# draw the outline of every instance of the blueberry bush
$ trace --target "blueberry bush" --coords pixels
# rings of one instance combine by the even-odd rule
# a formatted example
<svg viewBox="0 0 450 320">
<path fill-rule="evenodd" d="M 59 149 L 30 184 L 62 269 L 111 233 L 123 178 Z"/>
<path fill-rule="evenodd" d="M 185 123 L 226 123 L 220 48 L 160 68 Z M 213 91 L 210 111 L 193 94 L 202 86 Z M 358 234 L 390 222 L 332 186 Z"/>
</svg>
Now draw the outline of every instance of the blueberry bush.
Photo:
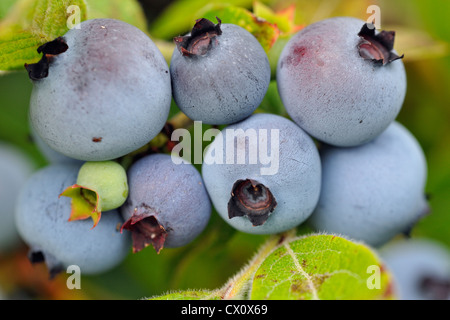
<svg viewBox="0 0 450 320">
<path fill-rule="evenodd" d="M 0 297 L 6 299 L 210 299 L 302 300 L 389 299 L 450 299 L 450 196 L 449 108 L 450 32 L 446 15 L 450 10 L 448 1 L 338 1 L 232 0 L 228 1 L 78 0 L 2 0 L 0 6 Z"/>
</svg>

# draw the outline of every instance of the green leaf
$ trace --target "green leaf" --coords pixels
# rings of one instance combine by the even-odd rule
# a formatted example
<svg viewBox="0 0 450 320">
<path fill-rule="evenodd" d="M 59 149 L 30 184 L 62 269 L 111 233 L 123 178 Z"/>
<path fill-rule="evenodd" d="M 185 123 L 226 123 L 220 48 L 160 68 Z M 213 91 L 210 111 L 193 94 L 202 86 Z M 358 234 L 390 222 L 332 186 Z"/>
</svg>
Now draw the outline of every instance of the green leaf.
<svg viewBox="0 0 450 320">
<path fill-rule="evenodd" d="M 13 35 L 0 36 L 0 70 L 8 70 L 22 68 L 25 63 L 35 62 L 39 60 L 39 55 L 36 50 L 43 42 L 35 36 L 31 31 L 19 31 Z"/>
<path fill-rule="evenodd" d="M 5 16 L 6 16 L 11 7 L 13 6 L 16 1 L 17 0 L 3 0 L 1 1 L 0 2 L 0 20 Z"/>
<path fill-rule="evenodd" d="M 11 9 L 6 17 L 0 24 L 0 70 L 7 70 L 22 69 L 25 62 L 30 63 L 36 62 L 40 59 L 40 55 L 36 51 L 39 46 L 45 43 L 65 34 L 68 30 L 67 22 L 72 13 L 67 10 L 70 5 L 77 5 L 80 9 L 80 20 L 85 20 L 87 11 L 85 0 L 68 0 L 64 1 L 58 0 L 20 0 Z"/>
<path fill-rule="evenodd" d="M 375 4 L 374 1 L 366 0 L 332 0 L 334 1 L 326 0 L 317 1 L 305 0 L 295 0 L 296 8 L 296 21 L 301 24 L 308 25 L 328 18 L 340 16 L 346 16 L 358 18 L 365 20 L 370 16 L 366 11 L 369 6 Z M 387 10 L 382 6 L 383 10 Z M 386 11 L 382 11 L 382 15 Z"/>
<path fill-rule="evenodd" d="M 278 61 L 282 51 L 291 37 L 304 27 L 301 25 L 296 25 L 295 20 L 296 7 L 295 3 L 280 11 L 276 11 L 258 1 L 253 4 L 253 11 L 256 16 L 265 20 L 277 26 L 280 32 L 279 36 L 268 52 L 267 52 L 271 68 L 271 78 L 276 79 L 276 70 Z"/>
<path fill-rule="evenodd" d="M 150 298 L 147 300 L 218 300 L 221 298 L 220 297 L 216 291 L 198 290 L 187 290 L 185 291 L 174 292 L 160 296 Z"/>
<path fill-rule="evenodd" d="M 336 300 L 353 299 L 387 299 L 392 298 L 391 277 L 379 259 L 371 249 L 362 244 L 352 242 L 341 237 L 330 235 L 314 235 L 301 238 L 285 243 L 269 255 L 260 266 L 254 275 L 250 295 L 250 299 L 277 299 L 281 300 L 302 299 L 308 300 L 313 299 Z"/>
<path fill-rule="evenodd" d="M 71 23 L 81 22 L 88 19 L 101 18 L 109 18 L 121 20 L 134 25 L 145 32 L 147 27 L 145 16 L 142 9 L 136 0 L 46 0 L 18 0 L 11 9 L 6 17 L 0 24 L 0 71 L 22 69 L 25 63 L 36 63 L 40 58 L 37 48 L 41 45 L 65 34 L 69 29 Z M 70 6 L 77 6 L 79 11 L 70 10 Z M 79 13 L 79 20 L 73 18 Z"/>
<path fill-rule="evenodd" d="M 266 52 L 268 52 L 280 35 L 280 31 L 276 25 L 258 17 L 248 10 L 243 8 L 219 4 L 207 7 L 201 16 L 214 22 L 216 21 L 216 17 L 220 18 L 223 23 L 235 24 L 245 29 L 254 35 L 258 40 Z"/>
<path fill-rule="evenodd" d="M 137 0 L 87 0 L 88 15 L 87 19 L 104 18 L 117 19 L 125 22 L 135 26 L 145 32 L 147 31 L 147 23 L 146 18 L 141 6 Z"/>
<path fill-rule="evenodd" d="M 273 24 L 276 24 L 282 34 L 291 34 L 295 33 L 303 27 L 295 25 L 295 12 L 296 8 L 295 3 L 285 9 L 280 11 L 276 12 L 269 7 L 260 2 L 256 1 L 253 6 L 253 13 L 257 16 Z"/>
<path fill-rule="evenodd" d="M 208 4 L 218 4 L 223 3 L 223 0 L 178 0 L 172 2 L 167 8 L 150 23 L 150 31 L 151 35 L 157 38 L 168 40 L 172 40 L 173 37 L 185 34 L 191 30 L 196 20 L 202 18 L 200 11 Z M 230 5 L 249 8 L 252 4 L 253 0 L 227 0 L 226 3 Z"/>
<path fill-rule="evenodd" d="M 405 53 L 404 61 L 407 62 L 448 56 L 450 52 L 450 44 L 446 42 L 433 39 L 429 34 L 421 30 L 415 30 L 408 27 L 396 26 L 387 26 L 382 28 L 386 30 L 395 30 L 396 34 L 394 46 L 397 52 L 401 54 Z"/>
</svg>

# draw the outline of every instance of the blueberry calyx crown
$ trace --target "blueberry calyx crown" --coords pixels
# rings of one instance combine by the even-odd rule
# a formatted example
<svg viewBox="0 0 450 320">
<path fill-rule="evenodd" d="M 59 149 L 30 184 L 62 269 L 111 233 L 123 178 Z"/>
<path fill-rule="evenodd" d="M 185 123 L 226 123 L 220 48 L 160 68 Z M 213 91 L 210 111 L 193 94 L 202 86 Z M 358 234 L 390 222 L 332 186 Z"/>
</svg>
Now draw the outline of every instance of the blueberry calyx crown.
<svg viewBox="0 0 450 320">
<path fill-rule="evenodd" d="M 92 228 L 96 227 L 101 217 L 102 210 L 101 205 L 100 194 L 93 189 L 83 186 L 76 184 L 74 184 L 63 191 L 58 197 L 64 196 L 72 199 L 71 204 L 71 211 L 70 216 L 68 221 L 84 220 L 85 219 L 92 218 L 94 224 Z"/>
<path fill-rule="evenodd" d="M 402 59 L 405 55 L 399 56 L 392 51 L 393 50 L 395 35 L 395 31 L 384 31 L 384 30 L 377 34 L 375 34 L 375 26 L 369 23 L 365 23 L 362 28 L 358 34 L 358 36 L 362 38 L 362 42 L 358 45 L 360 56 L 367 60 L 370 60 L 377 64 L 385 65 L 396 60 Z"/>
<path fill-rule="evenodd" d="M 436 300 L 445 300 L 449 299 L 450 295 L 450 278 L 445 278 L 439 277 L 435 275 L 424 275 L 419 283 L 419 287 L 421 291 L 427 295 L 429 299 Z"/>
<path fill-rule="evenodd" d="M 59 37 L 54 40 L 46 43 L 40 46 L 37 50 L 38 53 L 44 53 L 40 61 L 34 64 L 25 64 L 25 67 L 28 72 L 30 79 L 35 81 L 40 80 L 48 76 L 50 63 L 52 62 L 54 56 L 61 54 L 68 50 L 68 45 L 63 37 Z"/>
<path fill-rule="evenodd" d="M 28 260 L 29 260 L 31 264 L 41 263 L 45 263 L 47 265 L 49 277 L 50 280 L 54 279 L 54 278 L 64 270 L 63 265 L 52 256 L 36 248 L 30 248 L 30 250 L 28 253 Z"/>
<path fill-rule="evenodd" d="M 124 228 L 132 232 L 133 249 L 133 253 L 139 252 L 146 247 L 151 244 L 157 252 L 159 254 L 163 247 L 169 230 L 166 230 L 159 222 L 155 216 L 156 212 L 154 209 L 142 203 L 140 206 L 135 208 L 133 215 L 121 226 L 121 234 Z"/>
<path fill-rule="evenodd" d="M 277 203 L 271 191 L 264 185 L 254 180 L 247 179 L 245 180 L 239 180 L 234 183 L 231 194 L 231 197 L 228 203 L 228 214 L 230 219 L 236 217 L 247 216 L 253 226 L 259 226 L 265 223 L 268 218 L 270 213 L 274 210 L 277 205 Z"/>
<path fill-rule="evenodd" d="M 173 39 L 178 49 L 183 56 L 187 56 L 189 57 L 201 55 L 205 55 L 210 49 L 213 44 L 213 39 L 217 40 L 216 37 L 221 35 L 222 33 L 220 26 L 221 26 L 221 21 L 217 16 L 216 18 L 218 22 L 216 25 L 209 20 L 204 18 L 196 20 L 196 22 L 190 34 L 186 36 L 178 36 Z"/>
</svg>

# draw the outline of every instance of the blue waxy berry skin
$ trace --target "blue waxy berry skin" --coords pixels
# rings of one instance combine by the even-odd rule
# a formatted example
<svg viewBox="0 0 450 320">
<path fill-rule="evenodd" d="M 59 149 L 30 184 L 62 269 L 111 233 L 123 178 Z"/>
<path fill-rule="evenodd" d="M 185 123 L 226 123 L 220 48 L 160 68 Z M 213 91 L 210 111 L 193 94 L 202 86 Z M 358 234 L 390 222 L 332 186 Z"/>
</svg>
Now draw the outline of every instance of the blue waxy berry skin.
<svg viewBox="0 0 450 320">
<path fill-rule="evenodd" d="M 20 238 L 15 225 L 14 216 L 16 202 L 18 194 L 25 183 L 34 170 L 34 164 L 21 150 L 8 143 L 0 142 L 0 254 L 14 249 L 20 242 Z"/>
<path fill-rule="evenodd" d="M 393 60 L 394 50 L 382 61 L 376 62 L 367 58 L 368 53 L 379 52 L 373 48 L 368 48 L 367 42 L 359 34 L 366 22 L 355 18 L 345 17 L 334 17 L 309 25 L 292 37 L 281 53 L 277 67 L 277 83 L 281 99 L 288 113 L 295 122 L 313 137 L 328 144 L 343 147 L 361 145 L 373 139 L 383 132 L 396 117 L 401 109 L 406 93 L 406 75 L 403 63 L 400 59 Z M 394 35 L 388 32 L 382 34 L 389 38 L 389 45 L 393 44 Z"/>
<path fill-rule="evenodd" d="M 427 172 L 426 158 L 419 144 L 413 135 L 403 126 L 397 122 L 393 122 L 380 136 L 368 143 L 358 147 L 344 148 L 325 146 L 321 149 L 322 169 L 322 189 L 320 198 L 316 209 L 309 220 L 310 225 L 316 230 L 331 233 L 343 234 L 355 239 L 363 241 L 372 246 L 380 246 L 398 234 L 409 232 L 416 222 L 429 211 L 425 193 L 425 187 Z"/>
<path fill-rule="evenodd" d="M 34 143 L 41 154 L 49 164 L 66 163 L 80 164 L 80 165 L 84 163 L 84 161 L 71 158 L 60 153 L 51 148 L 36 132 L 30 124 L 30 134 Z"/>
<path fill-rule="evenodd" d="M 172 96 L 169 69 L 164 57 L 154 43 L 146 34 L 135 27 L 121 21 L 110 19 L 93 19 L 82 22 L 79 29 L 75 28 L 70 30 L 56 42 L 60 46 L 67 45 L 66 49 L 50 58 L 47 77 L 37 74 L 38 67 L 28 67 L 33 86 L 30 102 L 30 120 L 37 134 L 53 149 L 69 157 L 86 161 L 103 161 L 118 158 L 143 146 L 159 133 L 167 120 Z"/>
<path fill-rule="evenodd" d="M 264 50 L 255 37 L 245 29 L 233 24 L 223 24 L 219 26 L 221 34 L 216 35 L 210 39 L 210 45 L 202 51 L 198 48 L 190 48 L 195 54 L 184 54 L 176 48 L 173 53 L 170 66 L 174 99 L 177 105 L 187 116 L 193 120 L 215 125 L 235 123 L 251 115 L 263 99 L 269 86 L 271 73 L 268 58 Z"/>
<path fill-rule="evenodd" d="M 71 202 L 69 198 L 59 196 L 67 186 L 73 185 L 76 181 L 80 166 L 73 164 L 54 164 L 41 169 L 30 177 L 19 196 L 16 211 L 16 223 L 20 236 L 29 245 L 31 261 L 38 256 L 43 257 L 51 274 L 65 268 L 70 265 L 79 265 L 82 274 L 94 274 L 107 271 L 120 263 L 130 251 L 131 244 L 129 235 L 121 234 L 119 228 L 123 221 L 117 211 L 111 211 L 106 214 L 96 228 L 92 228 L 92 222 L 88 220 L 68 221 L 71 210 Z"/>
<path fill-rule="evenodd" d="M 124 232 L 132 231 L 134 253 L 139 251 L 151 244 L 158 253 L 165 247 L 170 248 L 186 245 L 195 239 L 207 226 L 211 212 L 211 204 L 201 176 L 195 167 L 189 163 L 175 164 L 169 154 L 153 154 L 140 159 L 132 165 L 128 171 L 129 196 L 125 204 L 120 209 L 125 222 L 122 227 Z"/>
<path fill-rule="evenodd" d="M 394 290 L 399 300 L 450 300 L 450 252 L 446 246 L 441 243 L 431 239 L 423 238 L 416 238 L 405 239 L 391 242 L 382 247 L 379 251 L 380 256 L 393 276 L 394 280 Z"/>
<path fill-rule="evenodd" d="M 202 175 L 207 189 L 213 204 L 218 213 L 226 222 L 239 231 L 255 234 L 271 234 L 285 231 L 294 228 L 306 220 L 315 208 L 320 194 L 321 176 L 321 166 L 318 151 L 311 137 L 291 121 L 278 115 L 257 113 L 238 123 L 229 126 L 222 130 L 222 137 L 217 137 L 208 147 L 202 169 Z M 278 152 L 278 165 L 273 160 L 272 173 L 261 171 L 262 167 L 267 169 L 272 166 L 263 162 L 261 158 L 252 164 L 249 155 L 259 151 L 249 151 L 249 145 L 257 146 L 259 150 L 264 146 L 268 147 L 266 154 L 273 152 L 274 157 Z M 261 141 L 242 144 L 238 144 L 236 139 L 231 136 L 227 137 L 227 132 L 237 132 L 242 129 L 244 133 L 249 129 L 255 131 Z M 261 189 L 263 195 L 259 204 L 255 202 L 255 207 L 267 207 L 269 210 L 243 214 L 238 212 L 242 205 L 250 206 L 254 204 L 252 187 L 256 187 L 255 196 Z M 242 151 L 247 155 L 242 165 L 236 161 L 227 164 L 227 144 L 231 144 L 235 156 Z M 222 164 L 215 161 L 208 162 L 207 157 L 220 153 L 223 155 Z M 263 131 L 257 130 L 266 130 L 268 139 L 264 138 Z M 278 131 L 278 137 L 271 135 Z M 236 195 L 242 193 L 241 197 Z"/>
</svg>

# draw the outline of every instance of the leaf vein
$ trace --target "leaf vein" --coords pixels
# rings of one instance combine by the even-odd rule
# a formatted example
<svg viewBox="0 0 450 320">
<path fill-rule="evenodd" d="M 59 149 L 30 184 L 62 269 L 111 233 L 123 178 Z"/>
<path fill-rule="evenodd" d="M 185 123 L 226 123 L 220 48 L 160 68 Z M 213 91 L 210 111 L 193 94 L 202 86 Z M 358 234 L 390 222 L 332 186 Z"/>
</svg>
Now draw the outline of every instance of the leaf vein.
<svg viewBox="0 0 450 320">
<path fill-rule="evenodd" d="M 315 288 L 313 281 L 309 274 L 304 270 L 297 258 L 294 252 L 290 246 L 289 244 L 284 244 L 286 250 L 292 259 L 297 270 L 307 281 L 313 297 L 313 300 L 319 300 L 318 294 L 317 292 L 317 288 Z"/>
</svg>

